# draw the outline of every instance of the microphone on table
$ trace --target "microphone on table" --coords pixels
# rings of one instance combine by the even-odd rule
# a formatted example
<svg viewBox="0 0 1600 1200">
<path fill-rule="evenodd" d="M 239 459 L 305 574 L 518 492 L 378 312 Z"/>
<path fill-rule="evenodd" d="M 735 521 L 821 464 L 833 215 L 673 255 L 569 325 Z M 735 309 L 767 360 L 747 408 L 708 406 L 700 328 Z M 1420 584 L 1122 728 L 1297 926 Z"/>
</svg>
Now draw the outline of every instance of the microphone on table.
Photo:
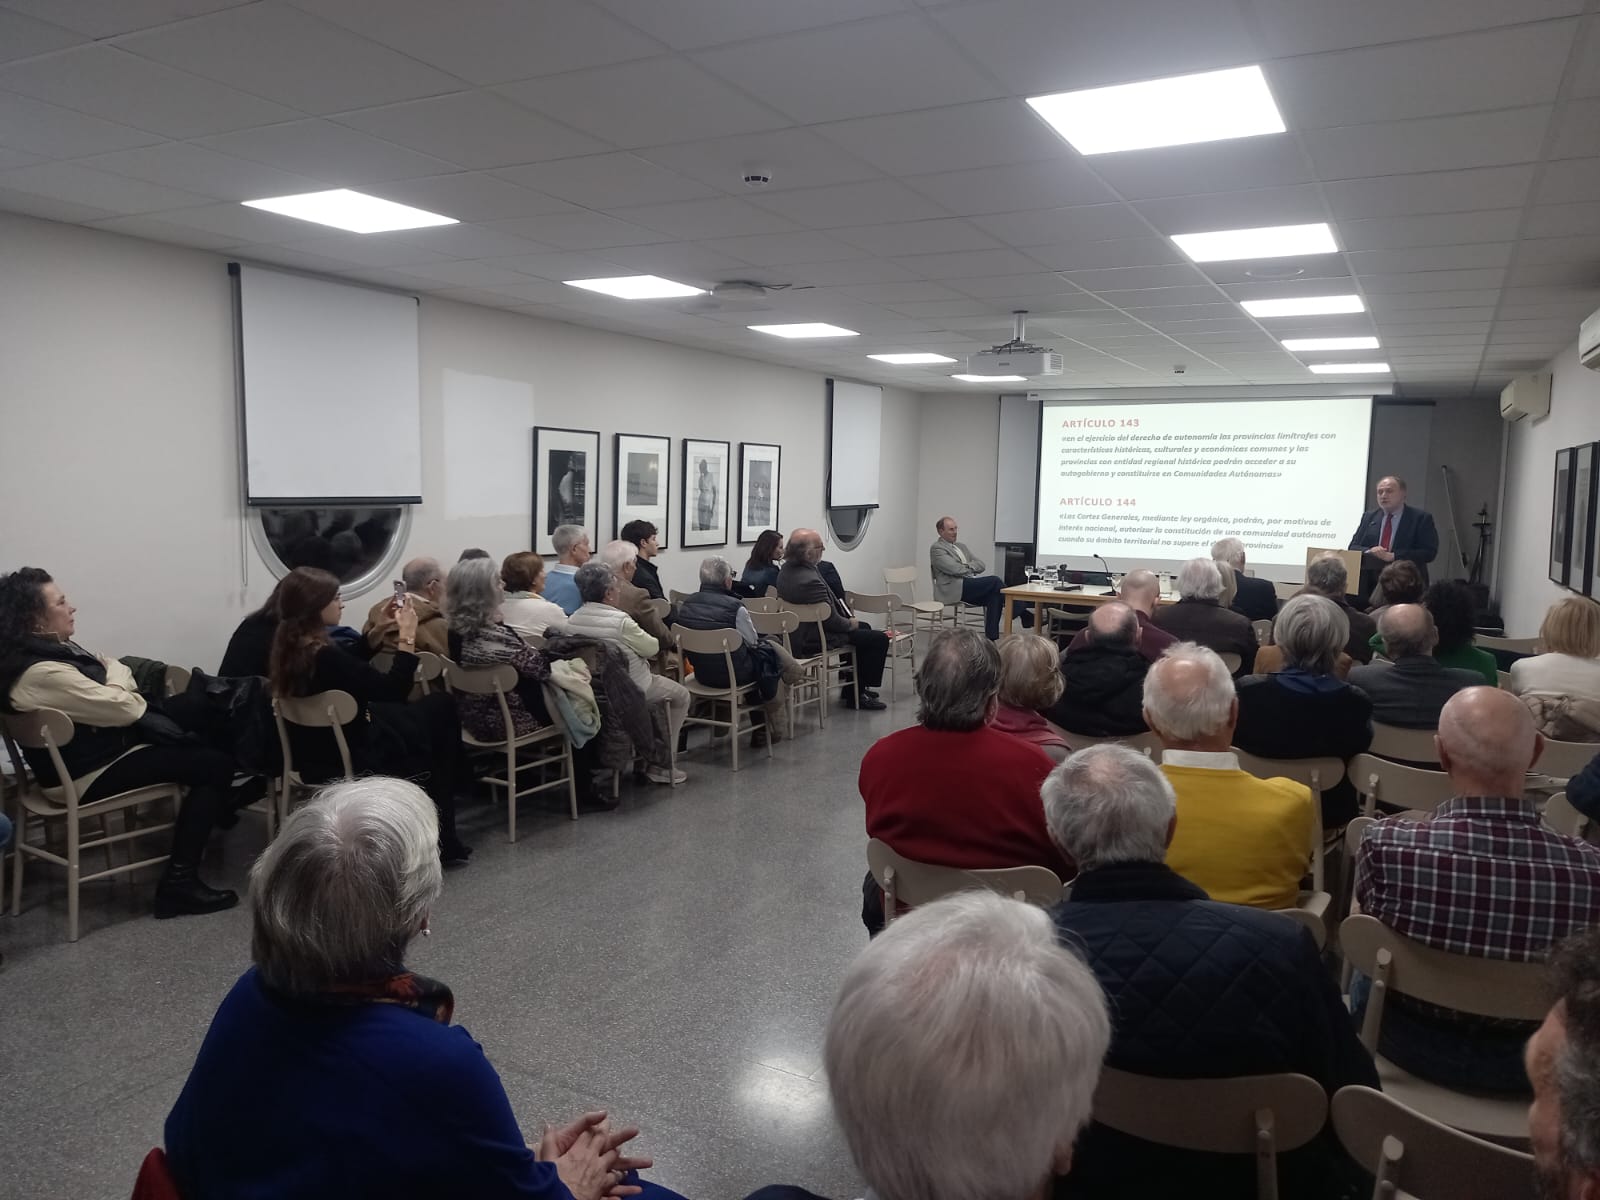
<svg viewBox="0 0 1600 1200">
<path fill-rule="evenodd" d="M 1112 587 L 1112 573 L 1108 563 L 1102 556 L 1097 553 L 1091 552 L 1091 556 L 1097 559 L 1104 569 L 1106 576 L 1105 586 Z"/>
</svg>

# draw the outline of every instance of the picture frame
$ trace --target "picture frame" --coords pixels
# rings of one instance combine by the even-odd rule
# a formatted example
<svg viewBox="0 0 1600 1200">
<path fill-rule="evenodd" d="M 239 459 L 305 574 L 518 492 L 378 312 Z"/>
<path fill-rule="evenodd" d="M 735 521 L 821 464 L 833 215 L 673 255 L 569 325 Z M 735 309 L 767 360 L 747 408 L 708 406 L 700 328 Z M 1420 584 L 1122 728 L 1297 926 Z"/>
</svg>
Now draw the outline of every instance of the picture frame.
<svg viewBox="0 0 1600 1200">
<path fill-rule="evenodd" d="M 532 527 L 534 552 L 550 557 L 556 553 L 550 534 L 561 524 L 581 524 L 589 536 L 591 545 L 598 549 L 598 504 L 600 435 L 598 431 L 548 427 L 533 427 Z"/>
<path fill-rule="evenodd" d="M 781 445 L 741 442 L 739 446 L 740 456 L 737 538 L 739 544 L 754 543 L 766 529 L 779 527 L 781 492 Z"/>
<path fill-rule="evenodd" d="M 669 549 L 669 511 L 671 438 L 663 436 L 616 433 L 614 437 L 614 516 L 615 536 L 620 538 L 622 527 L 635 520 L 645 520 L 655 525 L 658 531 L 658 545 L 661 550 Z"/>
<path fill-rule="evenodd" d="M 1593 596 L 1595 574 L 1600 567 L 1595 555 L 1596 482 L 1600 444 L 1592 442 L 1575 447 L 1572 492 L 1570 588 Z"/>
<path fill-rule="evenodd" d="M 722 546 L 728 544 L 728 486 L 730 475 L 730 442 L 683 438 L 683 470 L 681 486 L 681 548 L 692 548 Z"/>
<path fill-rule="evenodd" d="M 1566 587 L 1571 576 L 1572 490 L 1576 451 L 1574 446 L 1556 452 L 1553 479 L 1550 560 L 1549 579 Z"/>
</svg>

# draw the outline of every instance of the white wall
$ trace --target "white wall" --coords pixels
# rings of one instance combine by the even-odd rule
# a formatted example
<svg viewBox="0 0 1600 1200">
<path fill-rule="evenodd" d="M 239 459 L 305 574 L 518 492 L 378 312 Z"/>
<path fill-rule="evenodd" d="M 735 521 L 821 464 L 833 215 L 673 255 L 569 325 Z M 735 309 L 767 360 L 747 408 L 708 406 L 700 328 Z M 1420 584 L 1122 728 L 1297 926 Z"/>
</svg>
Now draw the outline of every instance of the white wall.
<svg viewBox="0 0 1600 1200">
<path fill-rule="evenodd" d="M 1504 518 L 1495 533 L 1502 540 L 1498 575 L 1501 610 L 1508 637 L 1534 636 L 1549 604 L 1569 593 L 1548 579 L 1554 458 L 1558 450 L 1600 438 L 1600 374 L 1579 366 L 1575 342 L 1543 368 L 1553 373 L 1551 412 L 1536 421 L 1525 419 L 1510 426 L 1506 450 Z"/>
<path fill-rule="evenodd" d="M 27 218 L 0 216 L 0 513 L 0 570 L 26 564 L 49 568 L 80 607 L 79 637 L 90 648 L 214 667 L 235 623 L 269 593 L 273 580 L 246 535 L 239 502 L 231 301 L 223 257 Z M 446 370 L 527 383 L 533 390 L 529 422 L 599 430 L 602 435 L 599 526 L 603 540 L 612 533 L 613 432 L 666 435 L 673 439 L 673 491 L 678 491 L 682 436 L 773 443 L 783 446 L 781 519 L 784 527 L 823 526 L 825 388 L 817 374 L 425 297 L 420 315 L 425 502 L 415 513 L 407 554 L 433 554 L 448 562 L 466 545 L 481 545 L 497 557 L 529 545 L 531 512 L 450 518 L 445 514 L 444 383 Z M 911 393 L 884 389 L 883 503 L 857 551 L 830 550 L 849 587 L 881 591 L 881 568 L 915 560 L 924 539 L 912 529 L 918 486 L 918 405 Z M 692 590 L 700 557 L 720 552 L 741 568 L 748 547 L 681 551 L 676 497 L 669 518 L 672 547 L 659 561 L 665 584 Z M 526 427 L 482 430 L 483 438 L 532 439 Z M 992 454 L 984 512 L 992 510 Z"/>
<path fill-rule="evenodd" d="M 913 557 L 906 559 L 919 567 L 918 596 L 927 599 L 931 594 L 928 549 L 936 538 L 935 523 L 944 515 L 956 517 L 960 539 L 998 575 L 1004 570 L 994 546 L 995 501 L 999 429 L 999 398 L 997 394 L 933 393 L 919 396 L 919 456 Z"/>
</svg>

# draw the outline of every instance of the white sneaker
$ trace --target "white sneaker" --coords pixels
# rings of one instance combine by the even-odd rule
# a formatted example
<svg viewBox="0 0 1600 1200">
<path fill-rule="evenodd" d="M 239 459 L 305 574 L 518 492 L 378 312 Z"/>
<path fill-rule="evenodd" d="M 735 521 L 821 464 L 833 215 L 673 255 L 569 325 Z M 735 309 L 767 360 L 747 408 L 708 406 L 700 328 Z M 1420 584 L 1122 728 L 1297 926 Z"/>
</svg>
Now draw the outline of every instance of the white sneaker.
<svg viewBox="0 0 1600 1200">
<path fill-rule="evenodd" d="M 676 786 L 684 783 L 687 779 L 687 775 L 684 771 L 661 766 L 654 766 L 647 769 L 646 777 L 652 782 L 664 785 Z"/>
</svg>

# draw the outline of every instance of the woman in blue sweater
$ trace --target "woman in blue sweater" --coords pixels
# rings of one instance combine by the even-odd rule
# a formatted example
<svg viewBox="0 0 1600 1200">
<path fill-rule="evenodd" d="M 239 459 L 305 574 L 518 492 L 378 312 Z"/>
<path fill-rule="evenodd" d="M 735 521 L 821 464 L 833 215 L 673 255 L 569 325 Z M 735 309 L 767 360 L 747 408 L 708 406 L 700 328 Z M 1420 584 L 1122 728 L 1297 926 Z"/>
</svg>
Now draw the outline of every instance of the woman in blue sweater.
<svg viewBox="0 0 1600 1200">
<path fill-rule="evenodd" d="M 222 1002 L 164 1130 L 168 1165 L 181 1195 L 212 1200 L 320 1200 L 536 1197 L 542 1200 L 604 1200 L 637 1195 L 669 1199 L 675 1194 L 638 1180 L 635 1171 L 651 1163 L 624 1153 L 637 1129 L 610 1130 L 604 1113 L 587 1113 L 563 1128 L 547 1131 L 536 1150 L 527 1146 L 495 1069 L 466 1030 L 450 1024 L 454 1000 L 447 986 L 406 971 L 403 954 L 414 936 L 428 933 L 428 916 L 442 888 L 437 816 L 426 794 L 408 782 L 378 776 L 333 785 L 290 817 L 252 869 L 253 963 Z"/>
</svg>

